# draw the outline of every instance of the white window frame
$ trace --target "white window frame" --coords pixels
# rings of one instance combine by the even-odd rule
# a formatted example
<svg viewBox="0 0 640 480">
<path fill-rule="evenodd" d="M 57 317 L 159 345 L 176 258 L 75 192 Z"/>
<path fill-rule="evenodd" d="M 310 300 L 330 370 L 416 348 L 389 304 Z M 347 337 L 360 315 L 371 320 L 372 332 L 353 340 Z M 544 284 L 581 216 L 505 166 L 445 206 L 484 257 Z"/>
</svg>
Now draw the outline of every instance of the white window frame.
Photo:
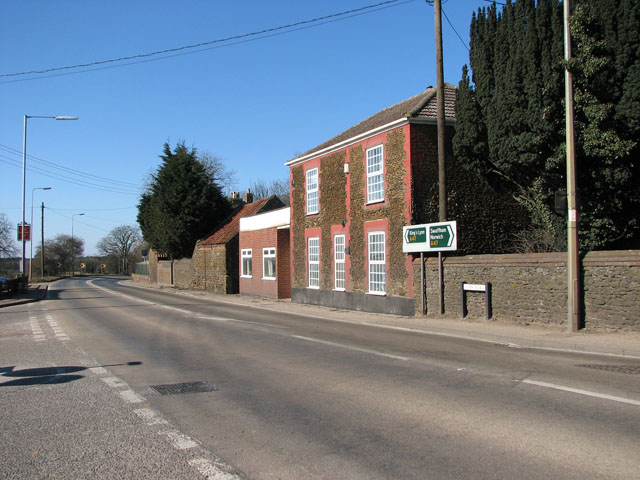
<svg viewBox="0 0 640 480">
<path fill-rule="evenodd" d="M 385 190 L 384 181 L 384 166 L 383 145 L 378 145 L 378 146 L 370 148 L 366 150 L 366 166 L 367 188 L 367 204 L 383 202 Z"/>
<path fill-rule="evenodd" d="M 319 211 L 319 187 L 318 168 L 314 168 L 306 171 L 306 214 L 308 215 L 317 214 Z"/>
<path fill-rule="evenodd" d="M 334 289 L 338 291 L 344 291 L 346 288 L 346 256 L 345 252 L 346 242 L 344 234 L 338 234 L 334 236 Z"/>
<path fill-rule="evenodd" d="M 308 258 L 308 284 L 309 288 L 319 289 L 320 285 L 319 279 L 320 277 L 320 241 L 319 237 L 310 237 L 308 240 L 308 248 L 307 252 Z"/>
<path fill-rule="evenodd" d="M 241 249 L 241 278 L 252 278 L 252 249 Z M 250 272 L 247 274 L 245 267 L 245 262 L 248 258 L 249 264 L 248 262 Z"/>
<path fill-rule="evenodd" d="M 276 280 L 277 271 L 276 270 L 276 247 L 266 247 L 268 248 L 263 248 L 262 253 L 262 258 L 263 270 L 262 279 L 269 280 Z M 273 260 L 273 276 L 267 276 L 266 267 L 266 260 Z"/>
<path fill-rule="evenodd" d="M 380 295 L 386 295 L 386 236 L 384 231 L 368 232 L 368 282 L 369 294 Z M 382 248 L 380 250 L 380 244 Z"/>
</svg>

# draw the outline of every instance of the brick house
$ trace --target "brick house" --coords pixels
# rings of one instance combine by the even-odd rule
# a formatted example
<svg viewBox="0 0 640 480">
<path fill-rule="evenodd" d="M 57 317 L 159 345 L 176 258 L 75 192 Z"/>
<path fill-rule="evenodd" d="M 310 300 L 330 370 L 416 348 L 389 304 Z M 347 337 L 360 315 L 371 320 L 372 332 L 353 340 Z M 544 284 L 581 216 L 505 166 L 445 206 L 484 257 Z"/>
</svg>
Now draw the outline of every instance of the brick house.
<svg viewBox="0 0 640 480">
<path fill-rule="evenodd" d="M 291 290 L 289 229 L 290 215 L 290 208 L 287 207 L 251 216 L 240 218 L 240 235 L 239 239 L 240 257 L 240 294 L 274 298 L 290 298 Z"/>
<path fill-rule="evenodd" d="M 402 229 L 404 225 L 438 222 L 438 175 L 436 109 L 436 89 L 430 87 L 424 92 L 383 110 L 309 151 L 287 162 L 290 172 L 292 301 L 366 311 L 414 315 L 413 255 L 402 253 Z M 446 150 L 449 219 L 458 221 L 458 254 L 483 253 L 500 253 L 508 248 L 501 239 L 527 217 L 511 198 L 493 191 L 488 184 L 462 168 L 452 155 L 451 139 L 454 133 L 456 88 L 448 83 L 445 87 Z"/>
<path fill-rule="evenodd" d="M 275 195 L 254 201 L 252 192 L 246 192 L 243 197 L 244 202 L 233 212 L 231 216 L 208 237 L 197 242 L 191 261 L 191 287 L 226 294 L 239 293 L 239 224 L 241 218 L 254 215 L 283 207 L 283 202 Z"/>
</svg>

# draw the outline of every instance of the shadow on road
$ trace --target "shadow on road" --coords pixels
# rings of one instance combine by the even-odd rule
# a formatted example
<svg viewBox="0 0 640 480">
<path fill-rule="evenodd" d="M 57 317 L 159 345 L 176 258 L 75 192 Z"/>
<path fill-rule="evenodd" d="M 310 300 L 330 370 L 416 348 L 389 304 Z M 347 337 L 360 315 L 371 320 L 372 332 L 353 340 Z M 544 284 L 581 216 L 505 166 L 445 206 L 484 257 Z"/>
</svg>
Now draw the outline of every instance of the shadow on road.
<svg viewBox="0 0 640 480">
<path fill-rule="evenodd" d="M 40 385 L 55 384 L 62 384 L 77 380 L 84 378 L 84 375 L 71 375 L 69 374 L 83 371 L 94 367 L 76 366 L 70 366 L 48 367 L 15 370 L 13 365 L 8 367 L 0 367 L 0 375 L 4 377 L 19 377 L 7 382 L 0 383 L 0 387 Z M 127 365 L 131 366 L 142 365 L 141 361 L 134 361 L 125 363 L 106 365 L 100 365 L 95 367 L 101 367 L 122 366 Z"/>
</svg>

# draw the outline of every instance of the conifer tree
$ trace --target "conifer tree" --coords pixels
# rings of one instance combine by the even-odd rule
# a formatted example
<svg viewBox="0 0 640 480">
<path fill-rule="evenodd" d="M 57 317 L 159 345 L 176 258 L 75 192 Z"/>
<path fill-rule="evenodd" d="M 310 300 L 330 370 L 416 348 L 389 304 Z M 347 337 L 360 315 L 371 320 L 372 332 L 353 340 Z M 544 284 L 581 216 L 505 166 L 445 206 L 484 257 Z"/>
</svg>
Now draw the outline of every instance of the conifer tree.
<svg viewBox="0 0 640 480">
<path fill-rule="evenodd" d="M 494 4 L 473 14 L 470 27 L 470 52 L 471 82 L 468 68 L 464 67 L 456 105 L 457 115 L 454 153 L 466 167 L 486 177 L 497 187 L 508 191 L 530 211 L 532 223 L 530 232 L 520 232 L 520 238 L 529 234 L 535 239 L 546 238 L 544 245 L 535 248 L 561 250 L 565 243 L 564 216 L 554 214 L 554 193 L 565 188 L 563 17 L 561 3 L 557 0 L 508 0 L 499 12 Z M 581 222 L 579 228 L 582 249 L 634 247 L 640 240 L 640 225 L 634 216 L 640 206 L 640 185 L 638 160 L 640 131 L 640 18 L 640 4 L 635 0 L 574 0 L 572 27 L 574 60 L 570 64 L 575 84 L 576 136 Z"/>
<path fill-rule="evenodd" d="M 163 161 L 157 172 L 152 177 L 152 181 L 147 190 L 142 196 L 138 208 L 138 219 L 144 239 L 154 250 L 166 254 L 172 259 L 177 259 L 191 256 L 197 240 L 209 233 L 225 218 L 229 215 L 231 207 L 222 194 L 212 175 L 197 158 L 195 149 L 189 150 L 182 141 L 172 150 L 167 142 L 164 146 L 164 153 L 160 157 Z"/>
</svg>

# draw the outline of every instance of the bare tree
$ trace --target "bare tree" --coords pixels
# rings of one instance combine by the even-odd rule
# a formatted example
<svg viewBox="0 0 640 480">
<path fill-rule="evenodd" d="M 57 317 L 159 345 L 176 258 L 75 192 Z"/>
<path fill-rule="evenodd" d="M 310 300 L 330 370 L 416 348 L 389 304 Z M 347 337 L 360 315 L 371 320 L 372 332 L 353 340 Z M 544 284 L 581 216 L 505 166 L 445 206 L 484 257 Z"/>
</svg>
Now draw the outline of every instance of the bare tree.
<svg viewBox="0 0 640 480">
<path fill-rule="evenodd" d="M 276 179 L 268 183 L 264 180 L 258 180 L 251 183 L 251 190 L 254 194 L 255 199 L 265 198 L 271 195 L 277 195 L 282 200 L 285 205 L 289 205 L 289 184 L 288 177 L 284 179 Z"/>
<path fill-rule="evenodd" d="M 0 257 L 9 257 L 17 254 L 18 250 L 15 243 L 12 230 L 11 225 L 5 213 L 0 213 Z"/>
<path fill-rule="evenodd" d="M 198 159 L 203 165 L 207 171 L 214 179 L 220 189 L 226 197 L 230 197 L 232 193 L 237 187 L 238 183 L 236 171 L 227 167 L 219 156 L 207 151 L 205 151 L 198 154 Z"/>
<path fill-rule="evenodd" d="M 128 266 L 137 249 L 142 241 L 142 237 L 138 228 L 134 226 L 123 225 L 115 228 L 105 237 L 98 242 L 97 247 L 100 253 L 116 260 L 119 272 L 126 274 L 128 273 Z"/>
</svg>

